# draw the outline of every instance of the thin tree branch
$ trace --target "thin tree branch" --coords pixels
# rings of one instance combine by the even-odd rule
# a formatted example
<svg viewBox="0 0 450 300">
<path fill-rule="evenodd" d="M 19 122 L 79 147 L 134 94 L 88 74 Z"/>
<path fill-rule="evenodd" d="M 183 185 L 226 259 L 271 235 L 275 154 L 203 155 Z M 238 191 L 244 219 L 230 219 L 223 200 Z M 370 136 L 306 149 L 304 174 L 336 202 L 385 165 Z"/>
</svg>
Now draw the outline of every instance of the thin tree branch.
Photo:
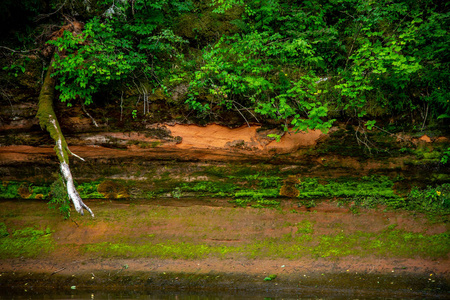
<svg viewBox="0 0 450 300">
<path fill-rule="evenodd" d="M 253 116 L 258 123 L 259 123 L 259 121 L 257 117 L 246 107 L 245 107 L 241 104 L 239 102 L 233 101 L 234 103 L 239 104 L 242 108 L 243 109 L 245 110 Z"/>
<path fill-rule="evenodd" d="M 87 112 L 83 103 L 81 103 L 81 106 L 83 111 L 91 120 L 95 126 L 95 127 L 99 127 L 99 126 L 93 117 Z"/>
<path fill-rule="evenodd" d="M 51 13 L 45 14 L 41 14 L 35 17 L 34 21 L 37 22 L 41 20 L 51 16 L 57 13 L 65 6 L 66 2 L 66 0 L 65 0 L 63 4 L 61 4 L 61 6 L 55 11 Z"/>
<path fill-rule="evenodd" d="M 0 48 L 1 48 L 5 49 L 14 53 L 26 53 L 34 51 L 37 51 L 38 49 L 22 50 L 21 51 L 12 49 L 4 46 L 0 46 Z"/>
<path fill-rule="evenodd" d="M 250 127 L 251 127 L 249 123 L 245 117 L 235 105 L 233 104 L 234 107 L 244 119 L 246 122 L 249 128 Z"/>
</svg>

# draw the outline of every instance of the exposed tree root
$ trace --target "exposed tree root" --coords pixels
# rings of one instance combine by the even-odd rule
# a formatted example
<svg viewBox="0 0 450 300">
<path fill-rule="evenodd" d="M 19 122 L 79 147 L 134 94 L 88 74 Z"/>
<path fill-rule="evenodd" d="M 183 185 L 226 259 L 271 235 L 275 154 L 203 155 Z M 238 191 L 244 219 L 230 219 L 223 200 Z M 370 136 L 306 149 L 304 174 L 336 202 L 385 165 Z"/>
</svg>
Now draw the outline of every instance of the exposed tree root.
<svg viewBox="0 0 450 300">
<path fill-rule="evenodd" d="M 54 139 L 56 144 L 54 148 L 60 162 L 60 166 L 61 172 L 66 183 L 67 191 L 68 195 L 74 206 L 77 212 L 83 215 L 84 213 L 83 209 L 85 209 L 94 217 L 93 213 L 89 207 L 85 205 L 75 187 L 69 165 L 69 160 L 68 158 L 69 154 L 73 155 L 83 160 L 82 158 L 74 154 L 70 151 L 60 128 L 53 106 L 55 79 L 51 77 L 53 70 L 51 63 L 47 72 L 39 97 L 39 106 L 37 114 L 41 128 L 45 129 L 49 132 L 51 137 Z"/>
</svg>

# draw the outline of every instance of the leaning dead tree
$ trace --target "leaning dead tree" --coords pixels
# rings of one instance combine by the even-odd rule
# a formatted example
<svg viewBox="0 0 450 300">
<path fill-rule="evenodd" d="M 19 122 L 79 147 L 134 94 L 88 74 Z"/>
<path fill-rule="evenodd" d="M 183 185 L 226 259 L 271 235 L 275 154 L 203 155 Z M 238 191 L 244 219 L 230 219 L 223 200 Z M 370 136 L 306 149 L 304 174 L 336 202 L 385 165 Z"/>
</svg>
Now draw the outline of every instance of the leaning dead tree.
<svg viewBox="0 0 450 300">
<path fill-rule="evenodd" d="M 55 96 L 55 85 L 56 79 L 51 76 L 53 68 L 51 63 L 48 69 L 40 92 L 37 116 L 38 117 L 41 128 L 46 129 L 55 142 L 55 151 L 60 163 L 60 169 L 66 185 L 68 195 L 78 213 L 82 215 L 84 214 L 83 209 L 86 209 L 94 218 L 94 215 L 90 208 L 84 203 L 75 187 L 69 165 L 69 155 L 73 155 L 78 158 L 84 161 L 81 157 L 72 153 L 69 148 L 62 132 L 53 107 L 53 103 Z"/>
</svg>

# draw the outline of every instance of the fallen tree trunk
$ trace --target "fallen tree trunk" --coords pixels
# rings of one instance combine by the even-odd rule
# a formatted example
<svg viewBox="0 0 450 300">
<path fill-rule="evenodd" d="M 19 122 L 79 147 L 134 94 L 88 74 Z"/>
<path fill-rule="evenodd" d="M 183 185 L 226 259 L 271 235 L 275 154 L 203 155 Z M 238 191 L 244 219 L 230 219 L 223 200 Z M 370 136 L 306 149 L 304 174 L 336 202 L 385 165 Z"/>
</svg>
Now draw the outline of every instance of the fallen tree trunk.
<svg viewBox="0 0 450 300">
<path fill-rule="evenodd" d="M 38 111 L 37 114 L 41 128 L 45 129 L 49 132 L 51 137 L 55 140 L 55 151 L 60 163 L 60 167 L 63 178 L 64 178 L 69 198 L 74 205 L 76 211 L 82 215 L 84 214 L 83 209 L 85 209 L 94 217 L 93 213 L 89 207 L 85 205 L 75 187 L 69 165 L 69 154 L 73 155 L 83 160 L 82 158 L 72 153 L 69 149 L 56 117 L 53 106 L 55 87 L 56 80 L 50 76 L 54 70 L 51 63 L 47 71 L 39 97 Z"/>
</svg>

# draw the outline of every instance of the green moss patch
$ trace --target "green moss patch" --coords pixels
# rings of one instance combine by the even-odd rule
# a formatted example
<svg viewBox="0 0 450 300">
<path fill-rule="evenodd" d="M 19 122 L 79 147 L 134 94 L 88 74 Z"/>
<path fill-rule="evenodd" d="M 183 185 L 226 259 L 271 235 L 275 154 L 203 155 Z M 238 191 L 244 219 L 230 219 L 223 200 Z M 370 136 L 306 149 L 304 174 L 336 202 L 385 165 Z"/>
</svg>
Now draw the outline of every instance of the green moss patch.
<svg viewBox="0 0 450 300">
<path fill-rule="evenodd" d="M 44 199 L 46 200 L 52 198 L 52 182 L 38 183 L 34 183 L 26 181 L 0 181 L 0 199 Z M 92 181 L 90 182 L 85 182 L 76 184 L 77 189 L 80 195 L 83 199 L 96 198 L 105 198 L 103 194 L 98 191 L 98 187 L 101 182 L 99 181 Z"/>
<path fill-rule="evenodd" d="M 0 199 L 48 199 L 51 189 L 49 184 L 34 184 L 30 182 L 8 181 L 0 181 Z"/>
<path fill-rule="evenodd" d="M 386 199 L 395 199 L 399 198 L 394 192 L 393 186 L 394 182 L 389 178 L 385 176 L 367 176 L 360 178 L 354 178 L 344 177 L 336 179 L 330 179 L 320 180 L 317 178 L 303 178 L 298 186 L 300 191 L 299 198 L 303 199 L 316 198 L 329 198 L 333 197 L 344 198 L 373 197 L 382 197 Z"/>
<path fill-rule="evenodd" d="M 288 259 L 315 258 L 336 258 L 349 256 L 366 257 L 370 256 L 381 257 L 390 257 L 413 258 L 418 257 L 435 259 L 445 258 L 450 251 L 450 235 L 447 233 L 428 235 L 400 230 L 393 230 L 389 228 L 380 232 L 373 233 L 359 231 L 355 233 L 314 234 L 311 223 L 300 224 L 299 230 L 293 234 L 288 234 L 280 238 L 268 238 L 257 240 L 250 244 L 238 245 L 219 245 L 211 243 L 194 243 L 187 241 L 174 241 L 137 243 L 115 243 L 107 242 L 85 246 L 85 252 L 94 253 L 102 257 L 123 257 L 132 258 L 145 257 L 177 259 L 202 259 L 210 257 L 215 257 L 223 259 L 230 259 L 236 257 L 267 259 L 283 258 Z"/>
<path fill-rule="evenodd" d="M 0 258 L 13 258 L 18 257 L 33 258 L 43 254 L 47 254 L 53 250 L 55 246 L 52 236 L 52 232 L 49 228 L 43 229 L 38 229 L 30 227 L 26 227 L 21 229 L 13 229 L 7 230 L 5 223 L 0 223 Z"/>
</svg>

